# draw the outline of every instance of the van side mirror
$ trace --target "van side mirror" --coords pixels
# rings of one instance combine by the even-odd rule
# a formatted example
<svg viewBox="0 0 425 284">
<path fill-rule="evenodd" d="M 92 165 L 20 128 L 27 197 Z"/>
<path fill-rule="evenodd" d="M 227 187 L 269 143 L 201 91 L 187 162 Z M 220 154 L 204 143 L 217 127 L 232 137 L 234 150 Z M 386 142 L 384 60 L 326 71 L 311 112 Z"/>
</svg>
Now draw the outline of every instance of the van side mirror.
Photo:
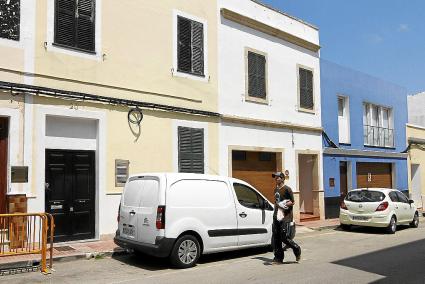
<svg viewBox="0 0 425 284">
<path fill-rule="evenodd" d="M 413 204 L 414 202 L 411 198 L 409 201 L 409 204 Z"/>
</svg>

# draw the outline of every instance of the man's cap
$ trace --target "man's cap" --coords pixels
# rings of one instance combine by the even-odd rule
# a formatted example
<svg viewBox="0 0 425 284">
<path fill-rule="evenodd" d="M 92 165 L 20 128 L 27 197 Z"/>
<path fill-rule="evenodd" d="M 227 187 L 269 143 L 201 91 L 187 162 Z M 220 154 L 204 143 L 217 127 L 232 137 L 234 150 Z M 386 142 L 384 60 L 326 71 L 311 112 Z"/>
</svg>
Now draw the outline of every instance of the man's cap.
<svg viewBox="0 0 425 284">
<path fill-rule="evenodd" d="M 274 179 L 277 175 L 278 176 L 282 178 L 286 177 L 285 176 L 284 173 L 280 172 L 275 172 L 277 173 L 273 173 L 272 176 Z"/>
</svg>

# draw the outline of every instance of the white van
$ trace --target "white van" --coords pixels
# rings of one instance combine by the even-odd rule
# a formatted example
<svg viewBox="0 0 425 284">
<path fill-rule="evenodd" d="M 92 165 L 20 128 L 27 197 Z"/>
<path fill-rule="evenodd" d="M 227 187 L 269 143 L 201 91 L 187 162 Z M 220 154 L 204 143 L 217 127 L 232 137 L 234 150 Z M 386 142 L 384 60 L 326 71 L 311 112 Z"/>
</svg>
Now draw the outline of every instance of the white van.
<svg viewBox="0 0 425 284">
<path fill-rule="evenodd" d="M 259 246 L 271 246 L 273 205 L 260 193 L 246 182 L 233 178 L 200 174 L 162 173 L 132 175 L 126 183 L 120 205 L 118 216 L 118 228 L 114 241 L 118 246 L 129 249 L 160 257 L 170 257 L 171 263 L 180 268 L 187 268 L 195 265 L 200 255 Z"/>
</svg>

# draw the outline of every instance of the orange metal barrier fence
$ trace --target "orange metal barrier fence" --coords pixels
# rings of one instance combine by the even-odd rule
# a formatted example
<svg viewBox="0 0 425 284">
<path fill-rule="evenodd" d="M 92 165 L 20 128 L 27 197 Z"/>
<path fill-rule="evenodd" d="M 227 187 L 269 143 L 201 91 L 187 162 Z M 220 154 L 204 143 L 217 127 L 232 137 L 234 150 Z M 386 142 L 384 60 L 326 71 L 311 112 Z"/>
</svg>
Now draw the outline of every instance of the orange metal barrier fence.
<svg viewBox="0 0 425 284">
<path fill-rule="evenodd" d="M 47 272 L 47 253 L 49 250 L 49 268 L 52 268 L 53 247 L 54 225 L 54 220 L 52 215 L 47 213 L 16 213 L 12 214 L 0 214 L 0 257 L 31 254 L 41 254 L 41 272 Z M 48 242 L 50 246 L 48 247 Z"/>
</svg>

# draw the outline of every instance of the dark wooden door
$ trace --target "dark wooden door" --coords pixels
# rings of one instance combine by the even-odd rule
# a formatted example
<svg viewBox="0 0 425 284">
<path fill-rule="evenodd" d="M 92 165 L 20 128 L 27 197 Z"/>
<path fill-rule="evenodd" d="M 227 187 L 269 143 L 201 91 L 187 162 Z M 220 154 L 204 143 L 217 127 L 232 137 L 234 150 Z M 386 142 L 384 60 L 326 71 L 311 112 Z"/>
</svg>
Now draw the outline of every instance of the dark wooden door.
<svg viewBox="0 0 425 284">
<path fill-rule="evenodd" d="M 357 163 L 357 187 L 360 188 L 392 188 L 392 179 L 391 168 L 392 168 L 390 163 Z"/>
<path fill-rule="evenodd" d="M 340 162 L 340 195 L 342 200 L 347 194 L 348 189 L 347 180 L 347 162 Z"/>
<path fill-rule="evenodd" d="M 0 214 L 6 213 L 6 202 L 7 182 L 8 184 L 7 175 L 8 150 L 8 137 L 9 119 L 4 117 L 0 117 Z"/>
<path fill-rule="evenodd" d="M 54 242 L 60 242 L 74 240 L 90 239 L 95 237 L 95 153 L 92 151 L 75 151 L 53 150 L 46 150 L 46 207 L 46 212 L 53 214 L 55 221 L 55 233 Z"/>
</svg>

